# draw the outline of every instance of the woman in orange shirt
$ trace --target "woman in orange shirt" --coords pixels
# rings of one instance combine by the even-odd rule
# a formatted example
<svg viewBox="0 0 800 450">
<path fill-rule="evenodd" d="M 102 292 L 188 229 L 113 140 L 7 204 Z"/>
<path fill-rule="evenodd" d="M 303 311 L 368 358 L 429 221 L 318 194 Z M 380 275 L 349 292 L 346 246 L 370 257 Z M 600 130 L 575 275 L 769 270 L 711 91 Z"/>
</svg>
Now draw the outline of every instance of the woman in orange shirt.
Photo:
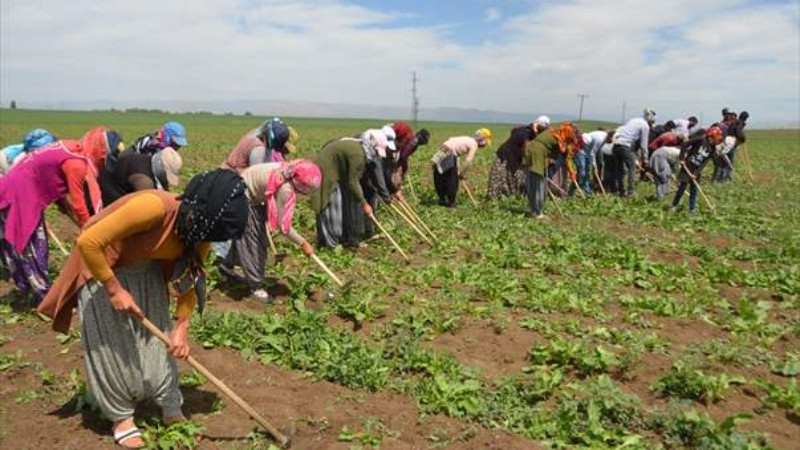
<svg viewBox="0 0 800 450">
<path fill-rule="evenodd" d="M 152 398 L 162 409 L 164 423 L 186 420 L 181 412 L 182 398 L 178 385 L 178 372 L 175 358 L 186 358 L 189 354 L 188 338 L 189 320 L 196 303 L 201 313 L 205 302 L 205 275 L 202 264 L 211 242 L 238 238 L 243 232 L 248 215 L 245 183 L 235 172 L 220 169 L 195 176 L 180 197 L 163 191 L 147 190 L 126 195 L 89 221 L 60 275 L 38 309 L 53 318 L 53 328 L 58 331 L 68 330 L 73 307 L 78 304 L 88 382 L 104 415 L 112 421 L 115 441 L 124 447 L 139 448 L 144 442 L 132 419 L 136 402 Z M 168 334 L 171 342 L 168 349 L 136 320 L 145 316 Z M 178 297 L 175 324 L 170 321 L 168 281 Z"/>
</svg>

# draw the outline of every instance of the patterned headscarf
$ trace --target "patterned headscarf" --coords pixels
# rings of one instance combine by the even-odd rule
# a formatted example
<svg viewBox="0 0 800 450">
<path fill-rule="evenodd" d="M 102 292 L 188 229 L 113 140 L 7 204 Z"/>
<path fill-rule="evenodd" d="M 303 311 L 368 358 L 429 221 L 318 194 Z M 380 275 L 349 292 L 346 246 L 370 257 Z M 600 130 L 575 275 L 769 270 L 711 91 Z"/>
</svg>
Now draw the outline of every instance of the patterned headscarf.
<svg viewBox="0 0 800 450">
<path fill-rule="evenodd" d="M 289 127 L 279 118 L 275 117 L 264 122 L 259 128 L 258 135 L 266 144 L 268 150 L 283 150 L 290 139 L 294 130 Z M 297 140 L 297 135 L 294 131 L 294 141 L 286 151 L 292 152 Z"/>
<path fill-rule="evenodd" d="M 280 222 L 281 232 L 285 234 L 291 229 L 294 209 L 296 202 L 296 193 L 307 195 L 313 190 L 319 188 L 322 180 L 321 172 L 318 166 L 306 160 L 301 159 L 286 163 L 282 163 L 280 167 L 269 175 L 265 191 L 265 198 L 267 205 L 269 231 L 276 231 Z M 279 219 L 275 195 L 285 183 L 290 183 L 292 188 L 284 207 L 283 214 Z"/>
<path fill-rule="evenodd" d="M 184 255 L 177 261 L 172 278 L 173 287 L 181 294 L 194 287 L 199 311 L 201 314 L 205 305 L 205 273 L 198 249 L 202 241 L 223 241 L 237 238 L 243 235 L 249 212 L 245 181 L 233 171 L 218 169 L 209 172 L 200 173 L 190 180 L 185 191 L 179 198 L 181 202 L 176 223 L 177 233 L 184 246 Z"/>
<path fill-rule="evenodd" d="M 386 136 L 381 130 L 375 129 L 369 129 L 362 134 L 360 139 L 368 161 L 373 162 L 380 158 L 386 157 L 386 150 L 388 143 Z"/>
<path fill-rule="evenodd" d="M 567 169 L 567 173 L 571 180 L 575 180 L 577 175 L 577 168 L 575 164 L 573 156 L 574 152 L 580 148 L 579 143 L 579 138 L 580 134 L 574 124 L 567 122 L 563 122 L 557 129 L 553 130 L 552 134 L 558 142 L 559 152 L 566 155 L 565 161 L 565 165 Z"/>
<path fill-rule="evenodd" d="M 573 150 L 578 144 L 574 125 L 569 122 L 564 122 L 556 129 L 552 133 L 558 142 L 559 150 L 562 153 L 567 153 Z"/>
</svg>

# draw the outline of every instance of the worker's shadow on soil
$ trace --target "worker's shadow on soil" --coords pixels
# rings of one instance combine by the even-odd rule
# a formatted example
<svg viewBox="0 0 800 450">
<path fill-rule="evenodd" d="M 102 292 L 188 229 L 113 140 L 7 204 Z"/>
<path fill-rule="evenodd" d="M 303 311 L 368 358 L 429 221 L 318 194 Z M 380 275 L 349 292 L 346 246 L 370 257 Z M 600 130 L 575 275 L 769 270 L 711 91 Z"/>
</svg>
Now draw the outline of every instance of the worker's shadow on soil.
<svg viewBox="0 0 800 450">
<path fill-rule="evenodd" d="M 36 307 L 36 301 L 31 297 L 24 296 L 15 290 L 12 290 L 0 296 L 0 304 L 4 304 L 10 306 L 13 313 L 18 314 L 24 314 L 33 311 Z"/>
<path fill-rule="evenodd" d="M 108 434 L 110 430 L 111 422 L 103 418 L 100 412 L 89 408 L 88 406 L 78 409 L 79 398 L 75 395 L 72 399 L 58 408 L 49 412 L 48 415 L 55 416 L 61 419 L 67 419 L 77 415 L 82 415 L 82 424 L 87 428 L 97 434 L 102 435 Z"/>
<path fill-rule="evenodd" d="M 222 294 L 235 301 L 242 301 L 250 298 L 252 293 L 251 289 L 247 283 L 243 281 L 238 281 L 224 280 L 219 283 L 215 289 Z M 264 285 L 269 294 L 274 297 L 283 297 L 288 296 L 290 292 L 288 286 L 282 283 L 276 278 L 266 277 Z"/>
<path fill-rule="evenodd" d="M 218 282 L 214 289 L 235 301 L 241 301 L 250 297 L 252 293 L 252 288 L 246 280 L 240 268 L 236 267 L 233 274 L 224 274 L 220 272 Z M 279 282 L 279 279 L 268 276 L 264 279 L 263 287 L 274 297 L 285 296 L 289 294 L 289 290 L 287 286 Z M 276 255 L 270 254 L 265 266 L 268 273 L 273 266 L 286 260 L 287 255 L 282 253 Z"/>
<path fill-rule="evenodd" d="M 110 421 L 106 420 L 98 410 L 92 409 L 86 404 L 79 410 L 77 406 L 81 400 L 78 396 L 74 397 L 58 408 L 47 413 L 63 420 L 80 414 L 85 427 L 98 434 L 108 434 L 110 427 Z M 202 415 L 211 414 L 218 411 L 221 406 L 221 398 L 217 393 L 206 390 L 202 387 L 180 387 L 184 399 L 182 410 L 185 416 L 190 419 L 194 415 Z M 161 410 L 153 401 L 144 401 L 137 406 L 135 413 L 137 419 L 151 417 L 161 419 Z"/>
<path fill-rule="evenodd" d="M 512 205 L 506 204 L 502 204 L 499 208 L 505 211 L 517 215 L 531 215 L 531 211 L 523 207 Z"/>
</svg>

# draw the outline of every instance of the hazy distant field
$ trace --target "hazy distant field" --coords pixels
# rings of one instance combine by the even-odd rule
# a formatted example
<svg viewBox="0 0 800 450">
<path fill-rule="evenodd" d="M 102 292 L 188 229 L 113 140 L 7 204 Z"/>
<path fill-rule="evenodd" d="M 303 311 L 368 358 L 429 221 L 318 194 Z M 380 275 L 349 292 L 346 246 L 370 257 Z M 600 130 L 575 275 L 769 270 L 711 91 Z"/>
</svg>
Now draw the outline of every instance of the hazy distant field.
<svg viewBox="0 0 800 450">
<path fill-rule="evenodd" d="M 210 312 L 195 321 L 193 352 L 279 427 L 294 420 L 298 429 L 295 448 L 473 449 L 582 448 L 796 448 L 800 438 L 800 394 L 796 382 L 800 367 L 800 136 L 797 131 L 751 131 L 746 148 L 754 165 L 753 184 L 738 164 L 734 184 L 702 186 L 715 201 L 718 214 L 712 215 L 700 199 L 701 214 L 669 213 L 665 203 L 647 201 L 654 187 L 641 184 L 634 199 L 600 198 L 562 200 L 563 218 L 548 203 L 549 220 L 537 221 L 524 216 L 525 202 L 516 198 L 474 207 L 463 197 L 455 211 L 434 206 L 428 157 L 449 135 L 470 134 L 480 124 L 422 123 L 432 132 L 432 143 L 411 161 L 416 198 L 405 193 L 440 240 L 435 249 L 425 245 L 406 225 L 383 209 L 377 215 L 413 258 L 406 266 L 383 238 L 358 251 L 319 252 L 333 270 L 355 287 L 341 292 L 284 239 L 275 239 L 284 260 L 269 269 L 268 289 L 279 301 L 270 307 L 242 297 L 237 287 L 223 284 L 212 267 Z M 56 339 L 44 322 L 13 302 L 6 282 L 0 304 L 0 447 L 52 447 L 54 439 L 66 448 L 110 446 L 105 424 L 94 412 L 74 413 L 83 369 L 77 336 Z M 182 151 L 187 174 L 217 166 L 243 133 L 259 125 L 261 117 L 22 111 L 1 110 L 0 146 L 18 141 L 27 130 L 41 126 L 64 138 L 77 138 L 96 125 L 118 129 L 128 142 L 171 119 L 186 124 L 190 146 Z M 195 422 L 207 428 L 208 448 L 268 448 L 268 439 L 253 433 L 248 419 L 204 381 L 190 376 L 184 383 L 187 409 Z M 300 156 L 312 156 L 325 141 L 386 123 L 379 120 L 285 119 L 300 131 Z M 468 180 L 481 202 L 493 151 L 481 151 Z M 305 201 L 296 221 L 300 232 L 312 239 L 315 224 Z M 166 445 L 171 436 L 150 422 L 151 441 Z M 511 127 L 491 124 L 497 148 Z M 73 231 L 63 222 L 56 227 L 68 239 Z M 62 258 L 52 258 L 54 272 Z M 327 291 L 337 294 L 324 302 Z"/>
</svg>

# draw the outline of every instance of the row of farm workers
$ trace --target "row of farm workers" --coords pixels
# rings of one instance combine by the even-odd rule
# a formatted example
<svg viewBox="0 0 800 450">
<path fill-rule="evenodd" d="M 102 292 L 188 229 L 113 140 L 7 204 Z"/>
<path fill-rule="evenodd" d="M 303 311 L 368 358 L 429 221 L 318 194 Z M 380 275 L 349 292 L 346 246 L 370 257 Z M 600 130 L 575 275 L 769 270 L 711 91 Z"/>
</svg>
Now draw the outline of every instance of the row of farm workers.
<svg viewBox="0 0 800 450">
<path fill-rule="evenodd" d="M 189 144 L 184 126 L 172 121 L 126 147 L 119 133 L 102 126 L 89 131 L 80 139 L 60 139 L 43 129 L 34 130 L 0 153 L 0 271 L 14 282 L 19 297 L 33 300 L 42 313 L 52 318 L 54 330 L 66 333 L 77 310 L 84 344 L 87 380 L 104 416 L 112 421 L 115 441 L 126 448 L 144 445 L 132 417 L 137 403 L 150 398 L 161 407 L 165 424 L 185 420 L 175 358 L 187 358 L 189 322 L 194 310 L 203 311 L 206 296 L 204 263 L 213 243 L 223 275 L 250 285 L 252 296 L 268 303 L 271 296 L 263 289 L 267 243 L 276 232 L 298 245 L 306 256 L 315 258 L 314 246 L 292 227 L 297 195 L 310 197 L 316 216 L 316 243 L 319 248 L 356 247 L 376 235 L 378 205 L 401 204 L 411 216 L 415 215 L 403 195 L 411 156 L 431 139 L 426 129 L 415 132 L 407 122 L 397 122 L 327 142 L 311 161 L 293 158 L 299 139 L 297 131 L 276 117 L 243 135 L 219 168 L 193 176 L 180 196 L 169 192 L 180 184 L 181 153 Z M 722 120 L 703 130 L 694 117 L 655 124 L 655 112 L 650 109 L 612 132 L 601 129 L 583 134 L 574 123 L 565 122 L 552 127 L 549 118 L 542 115 L 528 125 L 513 127 L 490 168 L 487 194 L 490 199 L 513 195 L 528 196 L 532 216 L 543 219 L 546 196 L 590 195 L 608 190 L 626 198 L 634 195 L 637 177 L 648 177 L 656 183 L 658 198 L 666 197 L 671 175 L 678 173 L 678 188 L 672 206 L 677 208 L 687 187 L 690 191 L 689 210 L 697 206 L 697 180 L 709 160 L 715 164 L 714 181 L 729 181 L 737 148 L 745 141 L 746 111 L 739 115 L 724 109 Z M 448 137 L 434 152 L 430 165 L 439 206 L 454 208 L 478 150 L 492 145 L 492 131 L 482 127 L 471 135 Z M 48 237 L 56 238 L 46 226 L 44 211 L 53 203 L 82 229 L 55 282 L 48 278 Z M 146 317 L 170 336 L 168 348 L 144 331 L 139 321 Z M 169 309 L 170 287 L 178 300 L 173 322 Z"/>
</svg>

